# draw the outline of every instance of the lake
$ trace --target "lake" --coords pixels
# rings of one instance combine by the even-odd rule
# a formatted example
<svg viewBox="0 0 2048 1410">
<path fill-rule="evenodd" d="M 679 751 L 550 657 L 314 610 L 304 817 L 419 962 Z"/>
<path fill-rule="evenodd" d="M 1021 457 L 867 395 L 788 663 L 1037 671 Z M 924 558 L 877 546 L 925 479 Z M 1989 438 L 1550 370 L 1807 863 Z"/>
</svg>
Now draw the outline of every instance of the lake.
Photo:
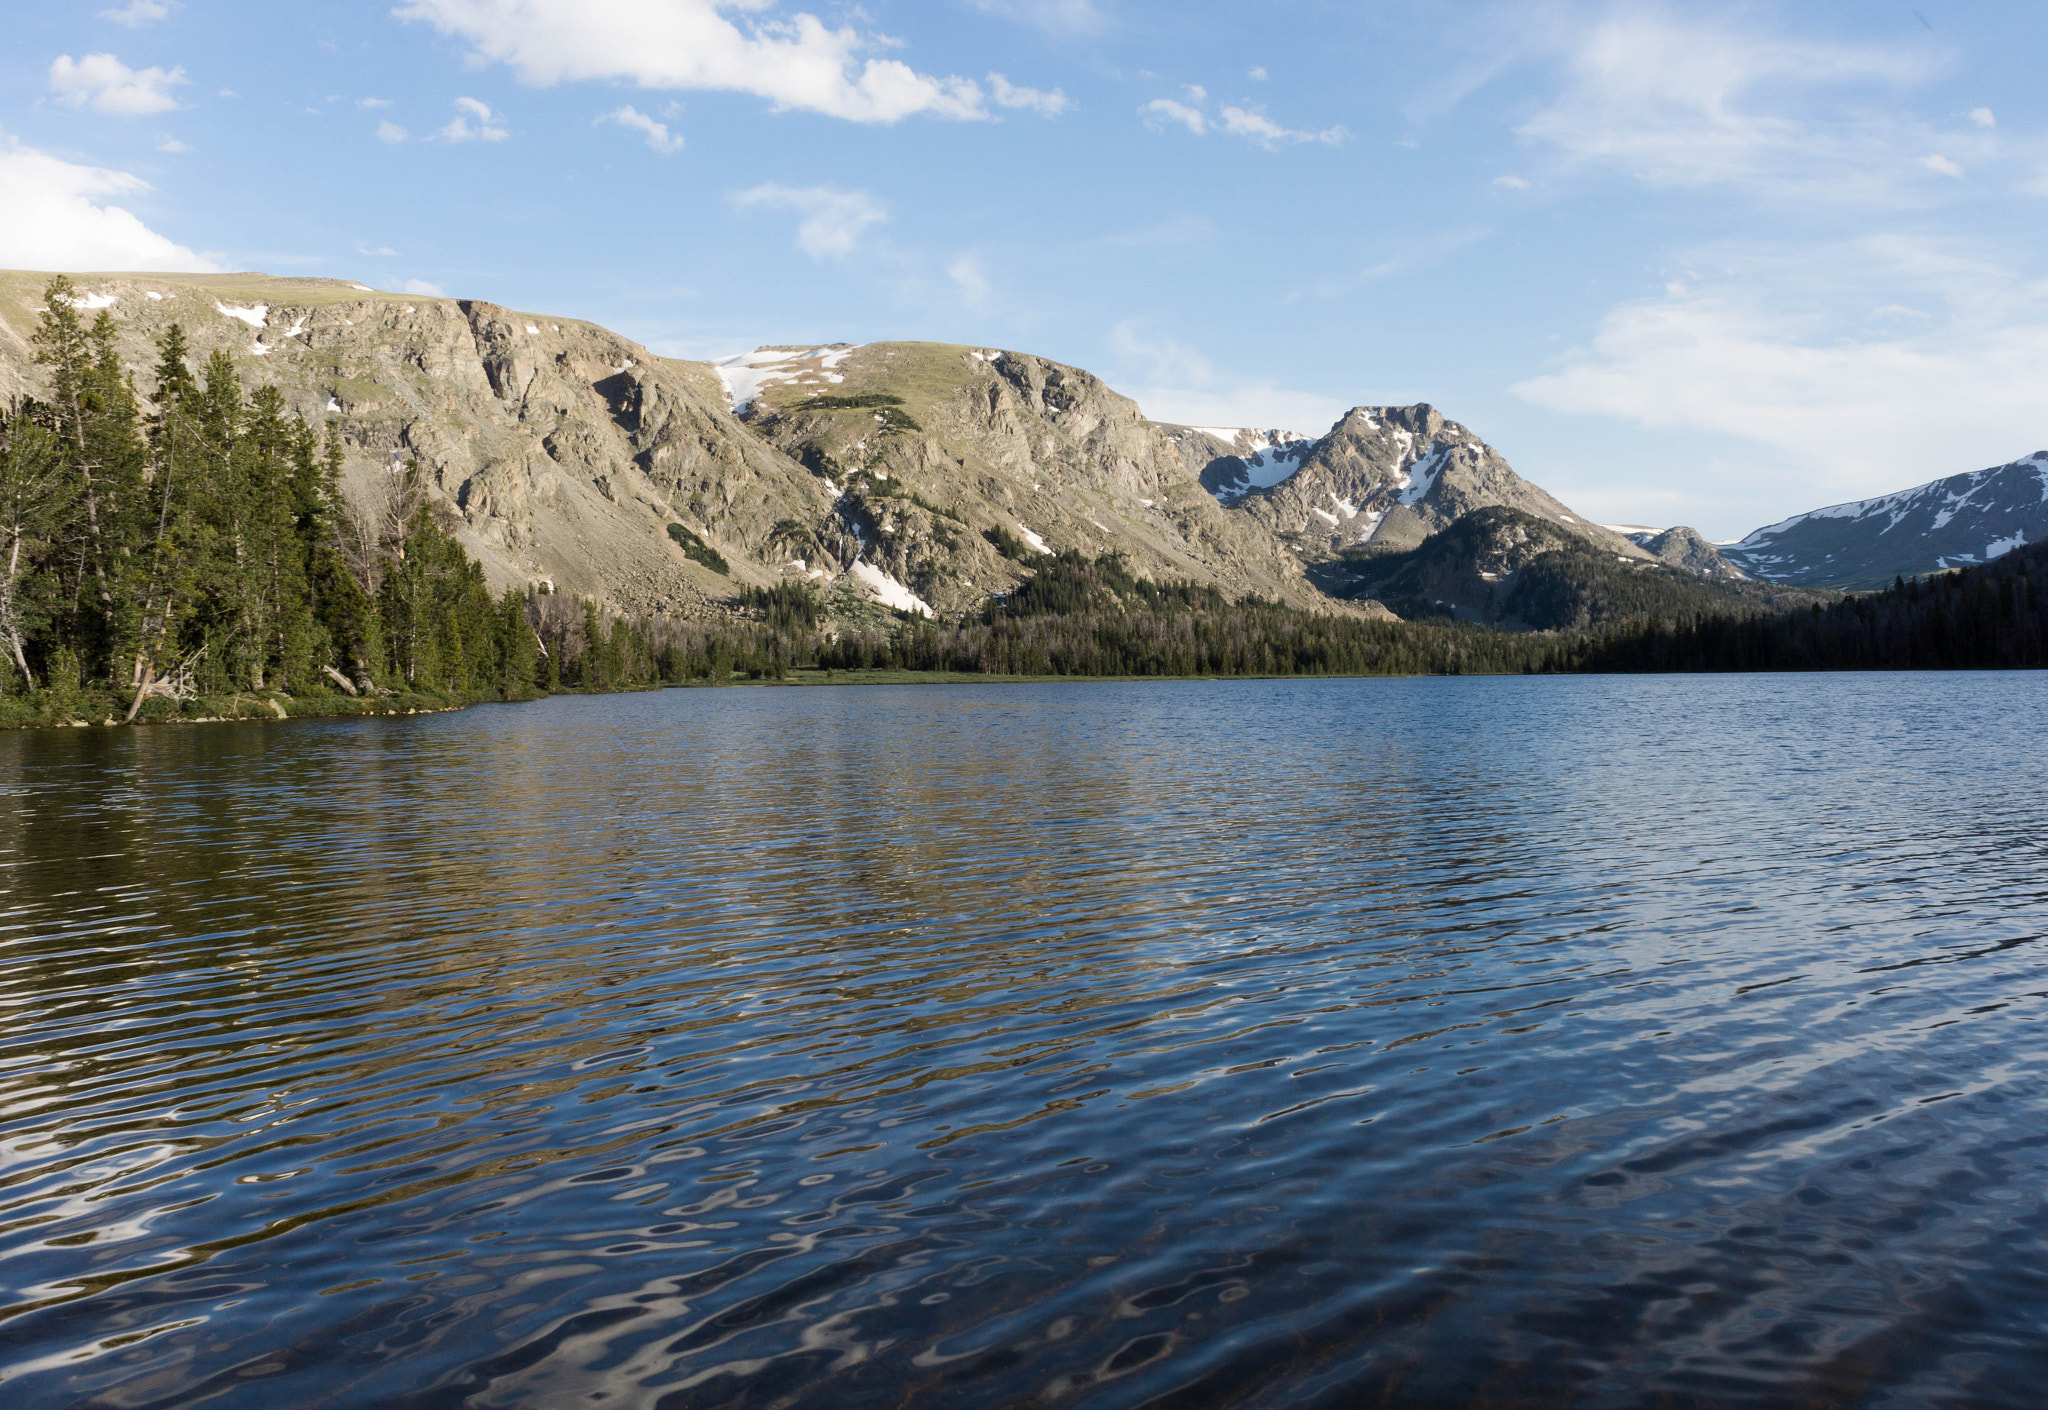
<svg viewBox="0 0 2048 1410">
<path fill-rule="evenodd" d="M 394 719 L 50 731 L 0 737 L 0 1403 L 30 1407 L 424 1407 L 2038 1406 L 2048 1334 L 2048 676 L 1920 674 L 1657 678 L 1503 678 L 696 690 L 584 698 Z"/>
</svg>

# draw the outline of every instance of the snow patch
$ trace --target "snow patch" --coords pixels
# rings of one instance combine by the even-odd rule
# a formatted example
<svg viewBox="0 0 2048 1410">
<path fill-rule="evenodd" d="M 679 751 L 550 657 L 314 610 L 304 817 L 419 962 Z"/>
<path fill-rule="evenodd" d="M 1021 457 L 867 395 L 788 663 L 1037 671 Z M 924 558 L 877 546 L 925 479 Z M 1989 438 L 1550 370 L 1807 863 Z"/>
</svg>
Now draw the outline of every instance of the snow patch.
<svg viewBox="0 0 2048 1410">
<path fill-rule="evenodd" d="M 538 335 L 540 331 L 536 325 L 529 323 L 524 326 L 524 331 L 529 335 Z"/>
<path fill-rule="evenodd" d="M 284 336 L 289 337 L 295 337 L 300 335 L 305 331 L 307 315 L 301 314 Z"/>
<path fill-rule="evenodd" d="M 1993 541 L 1987 544 L 1984 554 L 1985 561 L 1990 561 L 2027 544 L 2028 540 L 2023 529 L 2008 537 Z"/>
<path fill-rule="evenodd" d="M 815 375 L 828 382 L 843 382 L 844 377 L 835 369 L 863 345 L 836 347 L 828 345 L 806 349 L 760 349 L 715 360 L 712 365 L 722 384 L 735 415 L 744 412 L 769 385 Z"/>
<path fill-rule="evenodd" d="M 935 617 L 933 610 L 906 587 L 888 574 L 864 561 L 857 561 L 851 568 L 852 575 L 884 605 L 900 610 L 915 612 L 928 618 Z"/>
<path fill-rule="evenodd" d="M 216 309 L 224 315 L 244 322 L 254 329 L 262 329 L 267 321 L 268 305 L 258 304 L 248 307 L 230 306 L 216 300 Z"/>
<path fill-rule="evenodd" d="M 74 310 L 93 311 L 109 308 L 117 302 L 118 295 L 110 292 L 77 296 L 69 300 Z"/>
<path fill-rule="evenodd" d="M 1044 555 L 1051 555 L 1052 551 L 1038 534 L 1019 524 L 1018 529 L 1024 540 L 1037 552 Z"/>
<path fill-rule="evenodd" d="M 340 413 L 343 409 L 339 403 L 337 398 L 331 395 L 329 401 L 326 406 L 325 410 L 329 412 Z"/>
<path fill-rule="evenodd" d="M 355 283 L 349 286 L 358 291 L 367 292 L 374 292 L 370 287 L 359 283 Z"/>
<path fill-rule="evenodd" d="M 1433 487 L 1454 447 L 1439 445 L 1403 473 L 1397 498 L 1401 505 L 1412 507 L 1424 499 Z"/>
<path fill-rule="evenodd" d="M 162 301 L 164 296 L 160 293 L 155 291 L 147 291 L 145 297 L 153 301 Z"/>
</svg>

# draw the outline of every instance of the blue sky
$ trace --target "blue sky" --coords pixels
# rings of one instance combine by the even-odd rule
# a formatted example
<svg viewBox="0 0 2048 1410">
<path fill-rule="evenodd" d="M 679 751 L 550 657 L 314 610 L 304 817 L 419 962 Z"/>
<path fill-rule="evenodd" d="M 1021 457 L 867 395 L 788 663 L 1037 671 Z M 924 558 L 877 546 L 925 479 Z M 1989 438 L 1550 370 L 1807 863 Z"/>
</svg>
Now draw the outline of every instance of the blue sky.
<svg viewBox="0 0 2048 1410">
<path fill-rule="evenodd" d="M 764 343 L 924 338 L 1026 349 L 1097 371 L 1159 419 L 1320 431 L 1350 404 L 1427 400 L 1485 436 L 1526 476 L 1606 522 L 1688 523 L 1724 539 L 1797 511 L 2003 462 L 2048 446 L 2048 119 L 2042 98 L 2048 7 L 2035 3 L 1312 3 L 1308 0 L 874 0 L 852 7 L 767 0 L 443 0 L 377 4 L 124 0 L 59 7 L 6 0 L 5 100 L 0 100 L 0 267 L 247 269 L 334 276 L 593 319 L 674 356 L 716 356 Z"/>
</svg>

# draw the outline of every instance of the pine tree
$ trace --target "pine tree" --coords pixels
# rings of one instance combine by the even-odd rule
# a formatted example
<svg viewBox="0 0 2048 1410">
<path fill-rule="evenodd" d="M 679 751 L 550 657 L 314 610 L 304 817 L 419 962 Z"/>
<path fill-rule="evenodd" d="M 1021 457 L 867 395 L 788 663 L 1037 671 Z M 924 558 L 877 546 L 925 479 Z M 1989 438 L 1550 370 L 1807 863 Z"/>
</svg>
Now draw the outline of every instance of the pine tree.
<svg viewBox="0 0 2048 1410">
<path fill-rule="evenodd" d="M 7 659 L 29 689 L 36 683 L 27 654 L 28 639 L 48 620 L 50 604 L 43 597 L 35 570 L 67 517 L 75 487 L 67 475 L 61 448 L 55 435 L 26 416 L 0 417 L 0 640 L 4 640 Z"/>
</svg>

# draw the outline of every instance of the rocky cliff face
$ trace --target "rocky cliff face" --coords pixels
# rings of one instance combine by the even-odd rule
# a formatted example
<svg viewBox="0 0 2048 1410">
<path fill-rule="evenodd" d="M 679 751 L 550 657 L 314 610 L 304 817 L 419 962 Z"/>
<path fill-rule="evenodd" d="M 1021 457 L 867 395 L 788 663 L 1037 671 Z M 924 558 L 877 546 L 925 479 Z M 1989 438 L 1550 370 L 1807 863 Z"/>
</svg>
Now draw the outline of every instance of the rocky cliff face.
<svg viewBox="0 0 2048 1410">
<path fill-rule="evenodd" d="M 2048 450 L 2005 465 L 1950 477 L 1887 496 L 1822 508 L 1755 531 L 1736 544 L 1720 546 L 1722 556 L 1756 577 L 1779 582 L 1847 588 L 1881 588 L 1900 576 L 1920 575 L 1987 562 L 2019 546 L 2048 539 Z"/>
<path fill-rule="evenodd" d="M 1200 486 L 1168 434 L 1144 419 L 1137 406 L 1085 371 L 1018 352 L 930 343 L 887 343 L 853 347 L 759 350 L 752 365 L 725 369 L 747 426 L 808 470 L 835 496 L 831 514 L 816 523 L 789 526 L 777 549 L 803 559 L 846 559 L 855 552 L 939 612 L 956 611 L 1015 584 L 1041 552 L 1123 553 L 1133 573 L 1160 579 L 1186 579 L 1311 605 L 1325 605 L 1293 557 L 1269 537 L 1226 513 Z M 1007 558 L 992 540 L 1006 537 L 1023 559 Z"/>
<path fill-rule="evenodd" d="M 732 593 L 733 580 L 766 582 L 777 576 L 748 552 L 779 519 L 826 513 L 830 493 L 732 417 L 708 368 L 665 361 L 602 328 L 475 302 L 382 293 L 340 281 L 238 276 L 111 275 L 76 280 L 88 318 L 105 308 L 120 330 L 120 354 L 148 396 L 157 338 L 173 320 L 184 325 L 197 363 L 225 347 L 247 385 L 273 384 L 308 422 L 338 425 L 347 451 L 349 489 L 375 495 L 397 462 L 416 461 L 429 495 L 496 588 L 550 582 L 557 590 L 598 598 L 626 610 L 702 615 Z M 0 275 L 0 390 L 15 396 L 41 389 L 28 349 L 46 275 Z M 672 523 L 699 537 L 729 559 L 730 576 L 693 562 L 667 530 Z"/>
</svg>

